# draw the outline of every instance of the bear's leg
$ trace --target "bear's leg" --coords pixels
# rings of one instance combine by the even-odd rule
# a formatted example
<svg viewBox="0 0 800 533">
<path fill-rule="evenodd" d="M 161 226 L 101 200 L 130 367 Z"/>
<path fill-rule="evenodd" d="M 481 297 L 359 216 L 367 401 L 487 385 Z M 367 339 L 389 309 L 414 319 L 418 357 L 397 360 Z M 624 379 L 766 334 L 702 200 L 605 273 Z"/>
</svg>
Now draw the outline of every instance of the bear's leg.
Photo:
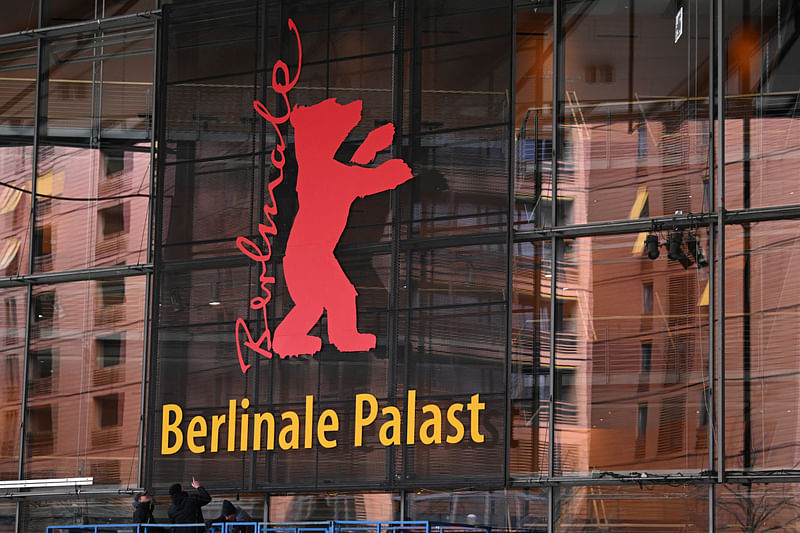
<svg viewBox="0 0 800 533">
<path fill-rule="evenodd" d="M 296 305 L 286 316 L 275 330 L 272 342 L 272 349 L 283 358 L 288 356 L 307 355 L 313 355 L 321 349 L 321 338 L 307 334 L 317 322 L 322 315 L 323 309 L 321 305 L 306 305 Z"/>
<path fill-rule="evenodd" d="M 330 342 L 336 346 L 340 352 L 351 352 L 368 351 L 376 347 L 376 338 L 374 334 L 359 333 L 357 327 L 356 290 L 343 275 L 347 287 L 341 287 L 335 300 L 330 302 L 326 307 L 328 318 L 328 334 Z"/>
</svg>

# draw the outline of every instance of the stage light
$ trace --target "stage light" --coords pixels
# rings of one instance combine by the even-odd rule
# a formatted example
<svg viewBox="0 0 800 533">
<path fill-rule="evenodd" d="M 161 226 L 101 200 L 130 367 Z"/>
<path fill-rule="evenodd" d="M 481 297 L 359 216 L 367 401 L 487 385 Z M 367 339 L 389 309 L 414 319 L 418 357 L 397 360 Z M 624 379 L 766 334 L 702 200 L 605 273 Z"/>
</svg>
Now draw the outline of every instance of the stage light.
<svg viewBox="0 0 800 533">
<path fill-rule="evenodd" d="M 674 231 L 670 232 L 668 242 L 668 259 L 676 261 L 680 261 L 684 255 L 681 250 L 683 236 L 681 231 Z"/>
<path fill-rule="evenodd" d="M 695 234 L 689 234 L 686 239 L 685 242 L 689 253 L 694 260 L 699 269 L 709 265 L 705 257 L 701 246 L 699 240 Z"/>
<path fill-rule="evenodd" d="M 645 240 L 645 247 L 649 259 L 654 260 L 659 257 L 659 245 L 658 236 L 654 234 L 649 234 Z"/>
</svg>

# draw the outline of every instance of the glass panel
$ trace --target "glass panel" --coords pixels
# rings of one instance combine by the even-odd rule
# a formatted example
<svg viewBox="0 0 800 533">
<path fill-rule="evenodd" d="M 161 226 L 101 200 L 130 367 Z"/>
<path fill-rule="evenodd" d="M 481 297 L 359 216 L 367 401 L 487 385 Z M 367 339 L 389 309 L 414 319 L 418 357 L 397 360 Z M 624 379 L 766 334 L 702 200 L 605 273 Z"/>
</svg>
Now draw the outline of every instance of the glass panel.
<svg viewBox="0 0 800 533">
<path fill-rule="evenodd" d="M 166 137 L 168 142 L 165 157 L 168 163 L 180 163 L 193 161 L 197 159 L 221 159 L 216 165 L 234 165 L 238 162 L 233 156 L 255 152 L 261 149 L 259 136 L 262 128 L 267 131 L 265 148 L 272 150 L 276 143 L 271 126 L 254 113 L 253 100 L 260 97 L 260 77 L 251 72 L 243 75 L 215 76 L 211 78 L 172 83 L 166 86 Z M 264 104 L 274 106 L 274 96 L 270 91 Z M 256 156 L 249 156 L 246 160 L 248 164 L 255 165 L 260 158 Z M 167 172 L 177 172 L 168 168 Z"/>
<path fill-rule="evenodd" d="M 143 141 L 149 140 L 152 123 L 153 95 L 153 30 L 149 26 L 141 29 L 104 35 L 101 45 L 105 60 L 98 62 L 101 67 L 101 78 L 98 107 L 101 119 L 100 126 L 100 134 L 102 139 L 139 139 Z"/>
<path fill-rule="evenodd" d="M 51 66 L 42 92 L 47 116 L 43 123 L 36 182 L 37 206 L 34 233 L 34 272 L 45 272 L 146 262 L 150 175 L 150 137 L 152 98 L 152 28 L 124 32 L 108 33 L 96 38 L 62 40 L 50 44 Z"/>
<path fill-rule="evenodd" d="M 30 242 L 31 235 L 29 229 L 30 224 L 31 186 L 33 163 L 33 148 L 31 142 L 20 142 L 8 141 L 0 150 L 0 167 L 3 173 L 3 186 L 0 186 L 0 275 L 10 276 L 27 274 L 29 270 Z"/>
<path fill-rule="evenodd" d="M 796 356 L 798 343 L 794 309 L 800 302 L 800 293 L 792 279 L 795 273 L 794 254 L 800 252 L 800 246 L 797 241 L 797 224 L 791 220 L 730 227 L 726 230 L 726 338 L 726 424 L 727 468 L 734 470 L 761 470 L 792 469 L 796 467 L 795 434 L 800 424 L 797 387 L 800 379 L 797 374 Z"/>
<path fill-rule="evenodd" d="M 438 2 L 424 2 L 417 4 L 421 10 L 419 21 L 421 29 L 422 46 L 433 46 L 445 44 L 451 42 L 459 42 L 484 39 L 506 33 L 509 28 L 509 18 L 508 3 L 501 0 L 446 0 Z"/>
<path fill-rule="evenodd" d="M 16 513 L 17 503 L 13 501 L 4 501 L 0 503 L 0 533 L 14 533 L 15 529 Z"/>
<path fill-rule="evenodd" d="M 79 21 L 137 13 L 154 9 L 158 6 L 156 0 L 130 0 L 126 2 L 119 2 L 115 0 L 101 0 L 93 2 L 82 2 L 76 3 L 69 0 L 47 0 L 46 5 L 46 18 L 44 26 L 67 24 Z"/>
<path fill-rule="evenodd" d="M 236 237 L 251 235 L 253 222 L 261 215 L 263 205 L 254 205 L 258 193 L 254 190 L 260 177 L 259 164 L 250 156 L 202 162 L 188 162 L 166 167 L 163 206 L 163 239 L 165 260 L 173 260 L 231 255 L 242 255 L 236 245 Z M 276 221 L 280 221 L 282 231 L 287 212 L 279 203 Z M 250 236 L 251 241 L 264 245 L 261 237 Z M 288 230 L 278 232 L 284 240 L 288 234 Z M 186 142 L 186 148 L 191 151 L 193 142 Z M 177 148 L 180 152 L 183 143 L 179 143 Z"/>
<path fill-rule="evenodd" d="M 569 3 L 565 17 L 565 80 L 563 138 L 563 152 L 559 162 L 558 195 L 575 201 L 574 223 L 638 218 L 669 214 L 708 211 L 712 205 L 707 171 L 709 130 L 707 92 L 708 2 L 619 2 L 615 0 L 584 0 Z"/>
<path fill-rule="evenodd" d="M 644 487 L 575 487 L 561 488 L 558 495 L 556 529 L 558 533 L 590 531 L 660 531 L 703 532 L 708 530 L 708 487 L 694 486 L 664 487 L 660 486 Z"/>
<path fill-rule="evenodd" d="M 547 417 L 541 414 L 547 412 L 547 398 L 541 396 L 544 390 L 542 380 L 547 378 L 548 369 L 543 363 L 545 355 L 549 357 L 549 348 L 542 335 L 549 330 L 549 324 L 542 323 L 550 318 L 546 306 L 550 302 L 544 291 L 549 291 L 551 275 L 545 270 L 542 256 L 544 247 L 542 242 L 528 243 L 518 243 L 514 245 L 514 255 L 512 305 L 512 373 L 509 393 L 512 399 L 511 416 L 510 468 L 512 476 L 524 476 L 547 470 Z"/>
<path fill-rule="evenodd" d="M 30 478 L 48 478 L 93 476 L 95 485 L 130 485 L 136 483 L 139 442 L 145 289 L 144 277 L 127 277 L 115 283 L 117 299 L 105 299 L 103 281 L 86 281 L 34 287 L 31 309 L 31 343 L 27 358 L 28 386 L 25 475 Z"/>
<path fill-rule="evenodd" d="M 551 226 L 552 194 L 552 5 L 532 8 L 525 6 L 517 9 L 516 21 L 515 140 L 515 179 L 514 183 L 515 205 L 513 224 L 520 230 Z"/>
<path fill-rule="evenodd" d="M 285 17 L 293 19 L 299 31 L 303 46 L 303 63 L 310 66 L 316 63 L 390 51 L 392 47 L 392 33 L 393 2 L 386 0 L 371 1 L 357 0 L 344 0 L 333 3 L 316 0 L 303 0 L 294 2 L 285 7 Z M 338 87 L 359 87 L 362 85 L 342 85 Z"/>
<path fill-rule="evenodd" d="M 402 227 L 408 237 L 427 237 L 503 231 L 507 221 L 508 185 L 508 153 L 507 130 L 504 126 L 426 135 L 421 136 L 413 151 L 417 156 L 408 162 L 417 175 L 400 192 L 402 219 L 414 221 L 409 227 Z"/>
<path fill-rule="evenodd" d="M 312 494 L 277 496 L 271 496 L 269 502 L 269 522 L 285 522 L 339 520 L 389 521 L 399 519 L 399 496 L 389 493 L 328 493 L 326 494 Z"/>
<path fill-rule="evenodd" d="M 506 250 L 505 244 L 487 244 L 454 248 L 438 248 L 414 252 L 403 258 L 400 265 L 401 272 L 405 271 L 406 262 L 410 263 L 408 267 L 409 277 L 400 287 L 400 299 L 408 306 L 414 308 L 499 302 L 505 300 Z"/>
<path fill-rule="evenodd" d="M 0 23 L 0 34 L 10 33 L 33 29 L 38 26 L 39 0 L 21 0 L 4 7 L 4 15 Z"/>
<path fill-rule="evenodd" d="M 130 518 L 121 519 L 121 517 L 133 517 L 132 498 L 116 498 L 112 499 L 98 498 L 77 498 L 73 497 L 65 499 L 56 499 L 41 501 L 27 501 L 21 503 L 21 526 L 19 530 L 24 532 L 39 531 L 45 531 L 47 527 L 58 525 L 108 524 L 130 523 Z M 166 517 L 166 506 L 163 502 L 156 507 L 156 514 L 162 506 Z"/>
<path fill-rule="evenodd" d="M 406 478 L 414 480 L 480 478 L 495 481 L 502 478 L 504 435 L 504 343 L 505 305 L 498 304 L 453 307 L 409 312 L 399 320 L 398 365 L 395 371 L 396 394 L 405 398 L 406 405 L 416 405 L 419 428 L 406 439 L 418 444 L 406 449 L 403 461 Z M 435 412 L 440 412 L 441 426 L 431 425 L 428 421 L 436 418 Z M 442 438 L 424 446 L 431 436 Z"/>
<path fill-rule="evenodd" d="M 191 2 L 172 10 L 166 39 L 168 54 L 165 78 L 168 83 L 191 82 L 200 88 L 199 82 L 211 77 L 223 77 L 255 70 L 258 66 L 259 57 L 258 34 L 262 27 L 260 23 L 256 23 L 264 14 L 257 11 L 253 4 L 242 2 L 228 2 L 214 5 L 214 9 L 199 9 Z M 255 74 L 250 74 L 248 87 L 230 87 L 234 89 L 254 90 L 252 85 L 256 78 Z M 274 23 L 280 19 L 276 15 Z"/>
<path fill-rule="evenodd" d="M 37 214 L 34 235 L 34 272 L 46 272 L 128 264 L 140 264 L 147 261 L 147 237 L 149 202 L 149 147 L 143 145 L 108 147 L 100 150 L 81 147 L 46 144 L 40 147 L 37 186 Z"/>
<path fill-rule="evenodd" d="M 797 131 L 797 111 L 800 104 L 796 60 L 800 47 L 797 41 L 797 29 L 794 23 L 798 15 L 796 5 L 774 0 L 751 2 L 744 0 L 734 0 L 725 3 L 727 56 L 726 173 L 726 201 L 728 209 L 771 206 L 800 203 L 795 194 L 800 193 L 796 177 L 800 164 L 796 155 L 800 142 L 793 132 Z"/>
<path fill-rule="evenodd" d="M 0 310 L 0 358 L 3 362 L 0 372 L 0 433 L 0 458 L 0 480 L 18 480 L 21 412 L 23 383 L 23 377 L 26 300 L 26 289 L 2 289 L 0 294 L 1 305 Z"/>
<path fill-rule="evenodd" d="M 98 135 L 92 128 L 100 128 L 101 139 L 119 138 L 144 140 L 149 138 L 150 118 L 152 106 L 153 54 L 153 30 L 149 26 L 145 28 L 105 33 L 93 38 L 77 37 L 54 41 L 46 45 L 50 61 L 42 89 L 41 134 L 51 138 L 67 138 L 73 142 L 76 137 L 90 140 L 94 146 Z"/>
<path fill-rule="evenodd" d="M 421 121 L 418 126 L 421 133 L 444 129 L 457 129 L 493 125 L 508 120 L 508 103 L 505 90 L 509 77 L 508 39 L 493 39 L 463 44 L 422 49 L 421 85 L 422 89 L 420 105 Z M 482 69 L 476 72 L 475 65 L 480 65 Z"/>
<path fill-rule="evenodd" d="M 409 387 L 417 389 L 422 393 L 435 395 L 461 393 L 465 394 L 502 392 L 504 380 L 504 303 L 453 307 L 408 312 L 405 317 L 401 317 L 399 328 L 400 336 L 398 344 L 407 348 L 408 363 L 405 376 Z M 397 363 L 403 365 L 403 360 Z"/>
<path fill-rule="evenodd" d="M 37 51 L 36 45 L 29 44 L 12 47 L 0 47 L 0 108 L 2 112 L 0 120 L 0 130 L 4 135 L 22 135 L 31 136 L 33 132 Z M 9 9 L 13 10 L 24 5 L 24 2 L 15 2 Z M 0 26 L 10 21 L 4 16 Z M 35 27 L 35 18 L 32 23 Z"/>
<path fill-rule="evenodd" d="M 548 510 L 547 499 L 547 489 L 523 489 L 515 490 L 482 492 L 467 490 L 452 492 L 429 492 L 423 491 L 409 493 L 407 497 L 409 520 L 419 520 L 479 526 L 509 531 L 528 531 L 533 532 L 546 531 Z"/>
<path fill-rule="evenodd" d="M 214 325 L 180 325 L 176 327 L 160 328 L 158 332 L 158 358 L 154 388 L 156 410 L 151 415 L 156 430 L 153 436 L 152 474 L 153 484 L 167 486 L 177 480 L 191 480 L 192 476 L 202 475 L 204 486 L 213 492 L 214 487 L 247 486 L 249 463 L 247 454 L 229 453 L 227 425 L 213 432 L 210 424 L 213 416 L 227 416 L 231 402 L 237 402 L 241 413 L 244 399 L 254 404 L 249 412 L 262 412 L 255 403 L 251 376 L 256 373 L 241 374 L 235 348 L 235 320 L 224 293 L 219 299 L 226 305 L 209 306 L 207 302 L 209 292 L 200 286 L 191 292 L 201 308 L 196 314 L 202 323 L 217 315 Z M 195 417 L 203 417 L 206 421 L 206 436 L 190 439 L 186 436 L 189 423 Z M 168 425 L 174 425 L 179 416 L 178 428 L 181 432 L 180 437 L 166 429 Z M 172 405 L 171 411 L 167 410 L 168 420 L 164 419 L 165 405 Z M 235 450 L 240 450 L 240 439 L 235 439 Z M 186 307 L 181 313 L 189 316 Z M 184 299 L 184 305 L 188 305 L 189 299 Z M 203 313 L 202 306 L 209 309 Z"/>
<path fill-rule="evenodd" d="M 800 499 L 797 484 L 783 483 L 766 484 L 722 485 L 717 492 L 717 518 L 716 523 L 718 530 L 741 531 L 796 531 L 800 517 L 798 510 Z"/>
<path fill-rule="evenodd" d="M 708 242 L 705 229 L 682 231 L 680 243 L 671 231 L 675 261 L 663 256 L 653 261 L 644 254 L 636 234 L 584 238 L 559 242 L 557 291 L 554 317 L 556 336 L 555 392 L 556 472 L 565 474 L 595 471 L 642 471 L 676 472 L 704 470 L 708 463 L 708 418 L 702 416 L 703 406 L 709 400 L 708 349 L 708 312 L 704 292 L 708 282 L 708 268 L 699 268 L 686 243 L 694 236 L 703 246 Z"/>
</svg>

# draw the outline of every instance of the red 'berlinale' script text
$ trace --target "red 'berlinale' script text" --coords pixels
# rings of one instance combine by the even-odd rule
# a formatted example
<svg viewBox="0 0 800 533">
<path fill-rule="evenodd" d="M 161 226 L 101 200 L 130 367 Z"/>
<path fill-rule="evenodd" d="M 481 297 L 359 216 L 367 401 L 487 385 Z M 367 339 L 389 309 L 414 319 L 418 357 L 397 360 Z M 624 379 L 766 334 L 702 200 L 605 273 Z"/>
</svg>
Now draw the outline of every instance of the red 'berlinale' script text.
<svg viewBox="0 0 800 533">
<path fill-rule="evenodd" d="M 274 189 L 283 181 L 284 173 L 286 144 L 279 126 L 289 121 L 291 110 L 288 95 L 299 79 L 302 61 L 302 49 L 299 33 L 292 19 L 288 19 L 288 27 L 296 35 L 298 50 L 298 65 L 295 77 L 290 80 L 289 69 L 285 62 L 279 60 L 273 65 L 272 80 L 272 89 L 283 98 L 286 111 L 284 115 L 276 117 L 259 101 L 253 101 L 254 110 L 262 117 L 273 125 L 277 139 L 277 143 L 271 154 L 272 165 L 279 171 L 278 177 L 268 183 L 269 198 L 263 209 L 267 224 L 258 224 L 258 231 L 264 243 L 264 250 L 247 237 L 239 236 L 236 241 L 237 246 L 242 253 L 260 265 L 261 269 L 259 277 L 260 288 L 263 294 L 250 299 L 250 308 L 260 313 L 263 320 L 263 333 L 255 340 L 244 317 L 237 318 L 235 330 L 237 353 L 241 370 L 244 374 L 252 365 L 245 363 L 242 351 L 243 346 L 265 357 L 272 358 L 271 333 L 269 328 L 267 306 L 271 299 L 272 294 L 270 286 L 275 283 L 275 277 L 267 275 L 267 266 L 272 256 L 271 237 L 277 234 L 277 228 L 273 218 L 277 211 Z"/>
</svg>

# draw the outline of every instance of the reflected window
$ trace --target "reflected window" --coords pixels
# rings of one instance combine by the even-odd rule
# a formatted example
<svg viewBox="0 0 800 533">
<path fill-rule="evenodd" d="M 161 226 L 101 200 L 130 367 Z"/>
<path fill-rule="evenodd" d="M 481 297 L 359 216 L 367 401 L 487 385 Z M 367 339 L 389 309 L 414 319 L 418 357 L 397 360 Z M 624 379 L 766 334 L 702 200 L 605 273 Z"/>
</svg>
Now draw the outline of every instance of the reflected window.
<svg viewBox="0 0 800 533">
<path fill-rule="evenodd" d="M 52 405 L 43 405 L 30 408 L 29 412 L 27 430 L 29 445 L 27 448 L 28 454 L 33 456 L 51 454 L 54 446 L 53 417 Z"/>
<path fill-rule="evenodd" d="M 640 123 L 637 131 L 638 135 L 637 150 L 637 156 L 641 159 L 648 157 L 648 148 L 647 127 L 644 123 Z M 641 216 L 647 216 L 646 214 Z"/>
<path fill-rule="evenodd" d="M 29 368 L 32 380 L 50 378 L 53 373 L 53 354 L 51 349 L 32 351 L 31 350 L 30 357 L 31 364 Z"/>
<path fill-rule="evenodd" d="M 643 304 L 642 312 L 644 316 L 652 316 L 653 312 L 653 286 L 652 282 L 648 282 L 643 284 L 642 288 L 642 292 Z"/>
<path fill-rule="evenodd" d="M 123 356 L 123 339 L 120 334 L 107 336 L 96 338 L 96 359 L 98 368 L 105 368 L 118 365 L 122 362 Z"/>
<path fill-rule="evenodd" d="M 679 452 L 683 450 L 685 426 L 685 418 L 686 396 L 682 394 L 677 396 L 665 398 L 662 405 L 659 420 L 658 449 L 659 454 L 669 454 Z"/>
<path fill-rule="evenodd" d="M 646 454 L 646 437 L 647 427 L 648 405 L 647 403 L 640 403 L 637 408 L 636 433 L 636 437 L 634 453 L 636 458 L 639 459 L 643 458 Z"/>
<path fill-rule="evenodd" d="M 115 394 L 99 396 L 94 399 L 96 428 L 106 428 L 118 426 L 121 422 L 121 411 L 120 413 L 121 402 L 120 395 Z"/>
<path fill-rule="evenodd" d="M 357 507 L 356 498 L 364 496 L 344 494 L 328 496 L 312 495 L 305 495 L 295 496 L 289 505 L 289 517 L 290 521 L 350 520 L 357 519 L 356 511 Z"/>
<path fill-rule="evenodd" d="M 557 198 L 557 218 L 556 222 L 558 226 L 573 224 L 573 198 Z M 539 201 L 537 208 L 537 225 L 544 226 L 550 226 L 552 219 L 552 197 L 542 197 Z"/>
<path fill-rule="evenodd" d="M 6 367 L 7 385 L 15 385 L 18 381 L 18 375 L 17 366 L 18 358 L 17 354 L 9 354 L 5 356 Z"/>
<path fill-rule="evenodd" d="M 32 305 L 33 318 L 34 322 L 41 322 L 50 321 L 53 319 L 55 310 L 55 291 L 47 291 L 34 295 Z"/>
<path fill-rule="evenodd" d="M 637 414 L 637 432 L 636 436 L 637 440 L 645 439 L 647 427 L 647 423 L 648 403 L 643 403 L 638 405 Z"/>
<path fill-rule="evenodd" d="M 650 341 L 641 343 L 640 348 L 640 370 L 638 391 L 643 392 L 649 390 L 650 378 L 650 374 L 652 363 L 652 344 Z"/>
<path fill-rule="evenodd" d="M 5 355 L 5 375 L 6 375 L 4 387 L 6 391 L 6 400 L 14 400 L 18 393 L 19 377 L 19 356 L 15 353 Z"/>
<path fill-rule="evenodd" d="M 4 303 L 5 315 L 5 326 L 6 334 L 5 336 L 7 345 L 14 343 L 16 338 L 17 312 L 16 298 L 10 297 L 5 299 Z"/>
<path fill-rule="evenodd" d="M 10 411 L 6 411 L 3 416 L 3 423 L 2 432 L 3 438 L 0 451 L 5 457 L 9 457 L 14 456 L 18 438 L 19 419 L 17 410 L 12 410 Z"/>
<path fill-rule="evenodd" d="M 110 279 L 99 281 L 100 295 L 100 302 L 101 306 L 106 307 L 115 306 L 124 303 L 125 299 L 125 282 L 124 278 L 114 278 Z"/>
<path fill-rule="evenodd" d="M 641 345 L 641 373 L 649 373 L 651 369 L 652 353 L 652 342 L 642 342 Z"/>
<path fill-rule="evenodd" d="M 36 216 L 37 220 L 41 219 L 46 216 L 52 214 L 52 205 L 53 203 L 51 198 L 43 197 L 37 195 L 36 202 Z"/>
<path fill-rule="evenodd" d="M 557 423 L 564 424 L 577 424 L 578 409 L 576 402 L 575 373 L 575 369 L 567 367 L 556 367 L 556 373 L 555 380 L 556 388 L 554 397 L 556 406 L 555 411 L 555 418 Z M 547 406 L 549 402 L 550 387 L 549 386 L 549 367 L 542 364 L 539 368 L 538 380 L 539 396 L 539 401 L 542 406 Z"/>
<path fill-rule="evenodd" d="M 49 224 L 35 228 L 34 239 L 34 253 L 37 258 L 42 257 L 49 257 L 52 252 L 52 226 Z"/>
<path fill-rule="evenodd" d="M 102 239 L 107 239 L 122 233 L 126 232 L 125 208 L 125 204 L 119 204 L 98 211 L 98 229 Z"/>
<path fill-rule="evenodd" d="M 104 177 L 113 177 L 125 170 L 125 152 L 121 149 L 102 149 L 103 164 Z"/>
<path fill-rule="evenodd" d="M 698 428 L 707 428 L 708 426 L 710 409 L 709 408 L 711 404 L 712 400 L 712 394 L 710 388 L 704 388 L 701 394 L 701 400 L 699 408 L 698 424 Z"/>
</svg>

